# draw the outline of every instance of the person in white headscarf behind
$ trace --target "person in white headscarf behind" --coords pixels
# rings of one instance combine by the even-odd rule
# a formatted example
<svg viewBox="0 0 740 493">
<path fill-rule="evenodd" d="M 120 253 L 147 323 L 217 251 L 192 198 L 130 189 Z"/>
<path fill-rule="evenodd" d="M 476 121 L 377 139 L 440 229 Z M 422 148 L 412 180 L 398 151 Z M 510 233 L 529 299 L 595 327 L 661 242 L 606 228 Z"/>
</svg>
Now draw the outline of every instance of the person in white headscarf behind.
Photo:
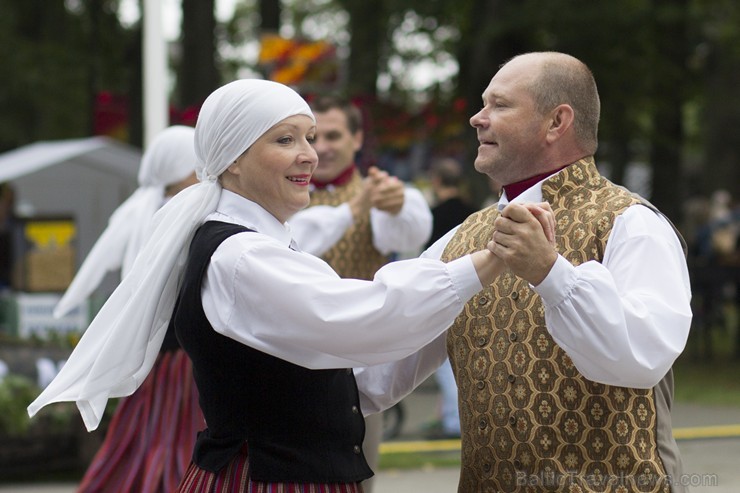
<svg viewBox="0 0 740 493">
<path fill-rule="evenodd" d="M 196 183 L 193 137 L 194 128 L 175 124 L 159 133 L 143 155 L 138 174 L 138 189 L 114 211 L 105 229 L 85 259 L 72 282 L 54 309 L 54 316 L 59 319 L 81 304 L 98 288 L 106 273 L 120 269 L 122 278 L 129 272 L 150 231 L 152 219 L 157 210 L 170 198 L 185 187 Z"/>
<path fill-rule="evenodd" d="M 198 435 L 190 467 L 177 491 L 252 492 L 270 482 L 289 489 L 320 484 L 329 492 L 361 492 L 360 482 L 372 475 L 361 449 L 364 431 L 360 395 L 380 389 L 357 389 L 351 368 L 405 359 L 427 344 L 445 345 L 444 333 L 466 301 L 503 271 L 502 259 L 518 246 L 496 232 L 487 248 L 448 263 L 426 258 L 394 262 L 380 269 L 373 281 L 341 279 L 323 260 L 301 251 L 291 240 L 289 217 L 309 204 L 308 184 L 318 160 L 311 144 L 315 134 L 315 120 L 305 100 L 285 85 L 261 80 L 237 80 L 216 90 L 206 99 L 198 117 L 195 136 L 200 183 L 179 193 L 155 215 L 153 233 L 131 270 L 98 313 L 59 375 L 28 408 L 30 416 L 51 402 L 75 401 L 89 430 L 98 426 L 108 398 L 131 394 L 149 373 L 170 324 L 174 327 L 179 342 L 191 358 L 208 428 Z M 532 234 L 551 234 L 555 220 L 549 212 L 514 204 L 504 216 Z"/>
<path fill-rule="evenodd" d="M 80 483 L 77 493 L 166 493 L 174 490 L 182 479 L 191 454 L 197 432 L 205 427 L 189 359 L 171 333 L 160 349 L 160 354 L 150 374 L 137 391 L 119 402 L 106 431 L 105 439 L 93 458 Z M 156 211 L 181 190 L 197 182 L 195 172 L 194 131 L 192 127 L 175 125 L 157 134 L 143 155 L 138 177 L 140 186 L 129 199 L 117 209 L 104 232 L 86 259 L 71 286 L 56 308 L 56 314 L 60 316 L 87 298 L 98 285 L 106 271 L 120 268 L 123 278 L 127 275 L 151 231 L 152 220 Z"/>
</svg>

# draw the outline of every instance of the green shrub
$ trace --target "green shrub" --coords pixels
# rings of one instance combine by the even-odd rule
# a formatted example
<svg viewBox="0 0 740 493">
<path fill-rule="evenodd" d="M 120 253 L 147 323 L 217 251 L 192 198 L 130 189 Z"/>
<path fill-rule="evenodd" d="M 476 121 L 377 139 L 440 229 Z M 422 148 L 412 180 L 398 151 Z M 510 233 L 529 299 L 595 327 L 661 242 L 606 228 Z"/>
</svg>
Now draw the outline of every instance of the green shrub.
<svg viewBox="0 0 740 493">
<path fill-rule="evenodd" d="M 39 387 L 27 377 L 11 374 L 0 380 L 0 436 L 19 436 L 31 433 L 43 434 L 68 433 L 71 428 L 71 423 L 75 416 L 76 409 L 73 403 L 56 403 L 43 409 L 32 419 L 28 416 L 27 407 L 40 393 Z"/>
<path fill-rule="evenodd" d="M 30 420 L 28 416 L 26 408 L 36 397 L 40 391 L 33 381 L 25 377 L 11 374 L 0 380 L 0 434 L 7 435 L 21 435 L 26 433 L 30 426 Z"/>
</svg>

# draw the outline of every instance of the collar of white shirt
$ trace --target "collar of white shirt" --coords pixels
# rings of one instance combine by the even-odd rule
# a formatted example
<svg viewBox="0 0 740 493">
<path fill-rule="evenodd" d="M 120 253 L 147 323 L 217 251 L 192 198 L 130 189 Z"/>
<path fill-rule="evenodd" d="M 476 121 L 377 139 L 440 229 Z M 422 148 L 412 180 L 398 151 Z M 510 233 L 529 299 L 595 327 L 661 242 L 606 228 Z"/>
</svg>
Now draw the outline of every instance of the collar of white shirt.
<svg viewBox="0 0 740 493">
<path fill-rule="evenodd" d="M 271 237 L 286 245 L 291 245 L 291 232 L 288 224 L 279 222 L 275 217 L 258 204 L 237 194 L 227 190 L 222 190 L 216 210 L 207 217 L 206 221 L 220 221 L 241 225 Z"/>
<path fill-rule="evenodd" d="M 542 186 L 543 180 L 530 187 L 519 195 L 513 200 L 510 202 L 517 203 L 537 203 L 542 202 Z M 504 190 L 497 204 L 498 210 L 501 211 L 510 203 Z"/>
</svg>

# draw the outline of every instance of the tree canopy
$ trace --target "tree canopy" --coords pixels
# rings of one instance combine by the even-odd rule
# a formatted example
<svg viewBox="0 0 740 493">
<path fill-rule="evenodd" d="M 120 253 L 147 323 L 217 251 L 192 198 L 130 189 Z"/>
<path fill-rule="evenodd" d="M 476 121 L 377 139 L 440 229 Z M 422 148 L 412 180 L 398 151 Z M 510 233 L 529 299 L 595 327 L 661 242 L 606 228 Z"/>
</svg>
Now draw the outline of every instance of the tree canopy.
<svg viewBox="0 0 740 493">
<path fill-rule="evenodd" d="M 245 0 L 238 2 L 231 19 L 218 21 L 213 14 L 215 1 L 183 0 L 183 27 L 180 41 L 171 50 L 173 122 L 192 123 L 202 98 L 224 81 L 249 74 L 273 74 L 258 57 L 261 40 L 265 34 L 280 35 L 302 64 L 282 73 L 299 78 L 296 87 L 305 93 L 324 91 L 340 92 L 366 105 L 372 118 L 371 159 L 405 162 L 405 178 L 413 178 L 432 154 L 456 154 L 469 161 L 476 144 L 467 120 L 480 104 L 480 95 L 499 65 L 515 54 L 530 51 L 564 51 L 584 60 L 595 74 L 602 100 L 599 158 L 615 182 L 624 182 L 629 164 L 642 163 L 652 172 L 651 200 L 679 221 L 683 202 L 692 195 L 705 194 L 721 187 L 740 197 L 739 145 L 733 135 L 740 124 L 735 83 L 740 77 L 740 5 L 731 0 L 641 0 L 576 2 L 572 0 L 506 2 L 502 0 L 380 0 L 372 3 L 365 0 Z M 0 83 L 0 100 L 5 111 L 0 116 L 0 151 L 38 140 L 110 133 L 135 144 L 141 144 L 141 64 L 139 23 L 124 26 L 117 17 L 118 0 L 44 0 L 0 1 L 0 59 L 6 76 Z M 484 181 L 479 179 L 481 195 L 488 191 Z"/>
</svg>

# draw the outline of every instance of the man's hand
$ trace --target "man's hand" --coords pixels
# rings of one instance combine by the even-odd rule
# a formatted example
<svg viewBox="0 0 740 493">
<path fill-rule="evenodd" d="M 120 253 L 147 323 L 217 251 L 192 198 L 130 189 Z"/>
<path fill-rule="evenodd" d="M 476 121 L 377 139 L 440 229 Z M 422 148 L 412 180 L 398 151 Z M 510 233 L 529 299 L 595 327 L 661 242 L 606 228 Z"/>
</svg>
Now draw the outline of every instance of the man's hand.
<svg viewBox="0 0 740 493">
<path fill-rule="evenodd" d="M 394 176 L 390 176 L 387 172 L 379 170 L 378 168 L 373 166 L 368 169 L 368 175 L 370 192 L 370 202 L 372 206 L 379 210 L 395 215 L 399 213 L 403 207 L 405 194 L 405 187 L 403 182 Z"/>
<path fill-rule="evenodd" d="M 494 231 L 492 240 L 487 247 L 496 255 L 503 260 L 513 273 L 534 285 L 541 283 L 550 271 L 557 258 L 557 253 L 555 249 L 555 217 L 548 203 L 534 204 L 523 204 L 509 203 L 494 222 Z"/>
</svg>

